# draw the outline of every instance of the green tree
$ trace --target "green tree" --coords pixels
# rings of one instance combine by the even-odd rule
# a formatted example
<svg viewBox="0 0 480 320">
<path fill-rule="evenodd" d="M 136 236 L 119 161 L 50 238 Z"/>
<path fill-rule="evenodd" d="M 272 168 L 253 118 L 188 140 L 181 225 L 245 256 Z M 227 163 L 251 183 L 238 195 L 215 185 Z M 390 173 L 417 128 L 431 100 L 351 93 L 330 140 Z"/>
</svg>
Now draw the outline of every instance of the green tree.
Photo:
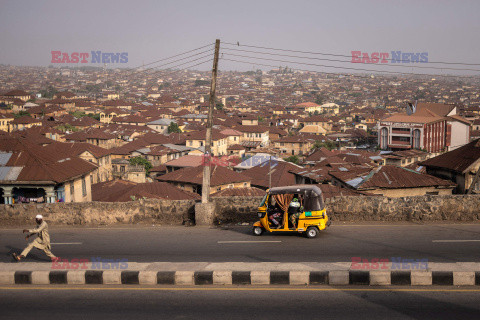
<svg viewBox="0 0 480 320">
<path fill-rule="evenodd" d="M 168 133 L 181 133 L 182 131 L 179 127 L 177 123 L 173 122 L 171 122 L 167 129 Z"/>
<path fill-rule="evenodd" d="M 90 113 L 85 116 L 87 116 L 92 118 L 98 121 L 100 121 L 100 114 L 96 114 Z"/>
<path fill-rule="evenodd" d="M 140 165 L 144 166 L 146 173 L 147 176 L 149 171 L 152 167 L 153 167 L 151 163 L 146 159 L 139 156 L 129 159 L 129 163 L 132 165 Z"/>
<path fill-rule="evenodd" d="M 69 112 L 70 114 L 71 115 L 76 118 L 81 118 L 85 116 L 86 116 L 85 112 L 77 111 L 72 111 L 74 112 Z"/>
<path fill-rule="evenodd" d="M 23 116 L 30 116 L 30 113 L 29 113 L 25 111 L 19 111 L 19 112 L 15 114 L 15 113 L 13 114 L 14 118 L 19 118 Z"/>
<path fill-rule="evenodd" d="M 319 95 L 317 95 L 316 98 L 315 103 L 319 105 L 322 105 L 324 101 L 325 100 L 323 96 Z"/>
<path fill-rule="evenodd" d="M 198 86 L 208 86 L 210 82 L 207 80 L 195 80 L 195 84 L 193 85 Z"/>
<path fill-rule="evenodd" d="M 297 155 L 293 155 L 289 157 L 284 159 L 285 161 L 290 162 L 295 164 L 299 164 L 300 159 L 299 158 Z"/>
<path fill-rule="evenodd" d="M 60 125 L 55 127 L 55 129 L 56 129 L 63 132 L 68 132 L 66 131 L 72 132 L 76 132 L 80 131 L 80 129 L 73 126 L 69 124 L 63 124 L 65 125 Z"/>
<path fill-rule="evenodd" d="M 223 110 L 224 106 L 224 104 L 220 102 L 217 102 L 215 108 L 218 110 Z"/>
<path fill-rule="evenodd" d="M 329 150 L 332 150 L 336 148 L 336 146 L 334 142 L 329 140 L 325 141 L 316 141 L 313 146 L 312 149 L 319 149 L 323 147 Z"/>
<path fill-rule="evenodd" d="M 47 98 L 49 99 L 53 98 L 54 95 L 58 92 L 53 86 L 49 85 L 46 89 L 40 90 L 40 94 L 41 94 L 43 98 Z"/>
</svg>

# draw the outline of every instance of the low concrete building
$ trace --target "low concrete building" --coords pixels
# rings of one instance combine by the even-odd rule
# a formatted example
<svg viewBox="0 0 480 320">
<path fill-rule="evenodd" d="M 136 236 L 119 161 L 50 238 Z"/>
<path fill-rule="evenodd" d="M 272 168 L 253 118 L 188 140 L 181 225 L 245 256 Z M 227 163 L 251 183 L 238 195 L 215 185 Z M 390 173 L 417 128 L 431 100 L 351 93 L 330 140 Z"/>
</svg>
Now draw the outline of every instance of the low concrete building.
<svg viewBox="0 0 480 320">
<path fill-rule="evenodd" d="M 65 156 L 61 154 L 50 152 L 39 146 L 19 137 L 6 136 L 0 138 L 0 161 L 0 188 L 2 192 L 1 202 L 7 204 L 22 202 L 78 202 L 91 201 L 91 173 L 97 169 L 96 165 L 73 155 Z"/>
</svg>

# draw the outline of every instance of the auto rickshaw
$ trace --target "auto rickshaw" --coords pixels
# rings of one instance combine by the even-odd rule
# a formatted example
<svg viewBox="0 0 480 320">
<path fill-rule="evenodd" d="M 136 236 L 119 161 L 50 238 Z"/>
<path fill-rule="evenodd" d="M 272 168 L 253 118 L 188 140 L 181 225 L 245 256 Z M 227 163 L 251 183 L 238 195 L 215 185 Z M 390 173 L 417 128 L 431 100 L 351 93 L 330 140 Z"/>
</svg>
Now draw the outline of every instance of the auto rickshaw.
<svg viewBox="0 0 480 320">
<path fill-rule="evenodd" d="M 253 234 L 257 236 L 261 235 L 266 231 L 274 233 L 289 232 L 296 232 L 304 234 L 308 238 L 315 238 L 318 234 L 320 230 L 323 230 L 330 225 L 330 221 L 327 216 L 321 189 L 314 185 L 295 185 L 297 186 L 277 187 L 269 189 L 266 194 L 257 210 L 260 220 L 253 224 Z"/>
</svg>

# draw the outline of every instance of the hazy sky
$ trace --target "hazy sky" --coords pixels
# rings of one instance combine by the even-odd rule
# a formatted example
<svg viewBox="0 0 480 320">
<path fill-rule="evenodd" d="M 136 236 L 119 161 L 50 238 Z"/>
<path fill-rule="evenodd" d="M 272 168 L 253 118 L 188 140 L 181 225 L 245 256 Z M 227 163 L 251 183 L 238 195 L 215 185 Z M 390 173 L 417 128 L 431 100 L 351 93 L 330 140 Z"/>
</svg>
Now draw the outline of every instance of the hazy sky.
<svg viewBox="0 0 480 320">
<path fill-rule="evenodd" d="M 222 1 L 183 0 L 167 1 L 124 1 L 88 1 L 38 1 L 0 0 L 0 63 L 19 65 L 50 65 L 52 49 L 70 53 L 97 50 L 104 52 L 128 52 L 129 65 L 119 64 L 113 65 L 133 67 L 212 43 L 219 37 L 221 41 L 260 46 L 350 55 L 352 50 L 367 52 L 401 50 L 405 52 L 428 52 L 429 61 L 443 61 L 480 63 L 480 1 L 441 1 L 427 0 L 405 1 L 370 0 L 358 1 L 301 1 L 262 0 Z M 256 67 L 254 62 L 250 65 L 221 61 L 220 68 L 224 70 L 249 70 Z M 336 72 L 331 69 L 311 66 L 289 65 L 303 69 Z M 310 61 L 315 63 L 353 67 L 363 67 L 356 64 Z M 211 67 L 211 62 L 195 68 L 205 70 Z M 262 63 L 284 66 L 288 63 L 266 62 Z M 479 72 L 463 72 L 467 74 L 480 74 Z M 480 69 L 479 65 L 470 68 Z"/>
</svg>

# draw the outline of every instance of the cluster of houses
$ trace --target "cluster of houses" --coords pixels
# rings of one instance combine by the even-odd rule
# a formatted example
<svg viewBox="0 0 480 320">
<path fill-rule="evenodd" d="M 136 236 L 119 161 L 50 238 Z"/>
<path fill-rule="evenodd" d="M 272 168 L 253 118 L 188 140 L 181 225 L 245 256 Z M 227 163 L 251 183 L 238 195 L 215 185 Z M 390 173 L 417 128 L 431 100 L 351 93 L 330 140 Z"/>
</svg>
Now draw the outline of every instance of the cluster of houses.
<svg viewBox="0 0 480 320">
<path fill-rule="evenodd" d="M 92 99 L 69 92 L 59 92 L 51 99 L 36 99 L 20 89 L 0 94 L 0 171 L 0 201 L 5 204 L 39 202 L 129 201 L 141 198 L 184 199 L 199 199 L 202 189 L 203 165 L 211 165 L 211 191 L 213 197 L 250 196 L 263 194 L 270 187 L 297 184 L 318 184 L 328 196 L 346 195 L 399 197 L 421 195 L 440 195 L 478 191 L 480 144 L 472 135 L 474 122 L 459 115 L 461 109 L 454 105 L 434 103 L 411 103 L 404 113 L 392 114 L 384 109 L 345 108 L 333 103 L 320 104 L 304 102 L 289 106 L 263 106 L 243 108 L 227 104 L 215 110 L 211 158 L 205 159 L 206 117 L 208 103 L 160 95 L 147 103 L 119 99 L 109 100 Z"/>
</svg>

